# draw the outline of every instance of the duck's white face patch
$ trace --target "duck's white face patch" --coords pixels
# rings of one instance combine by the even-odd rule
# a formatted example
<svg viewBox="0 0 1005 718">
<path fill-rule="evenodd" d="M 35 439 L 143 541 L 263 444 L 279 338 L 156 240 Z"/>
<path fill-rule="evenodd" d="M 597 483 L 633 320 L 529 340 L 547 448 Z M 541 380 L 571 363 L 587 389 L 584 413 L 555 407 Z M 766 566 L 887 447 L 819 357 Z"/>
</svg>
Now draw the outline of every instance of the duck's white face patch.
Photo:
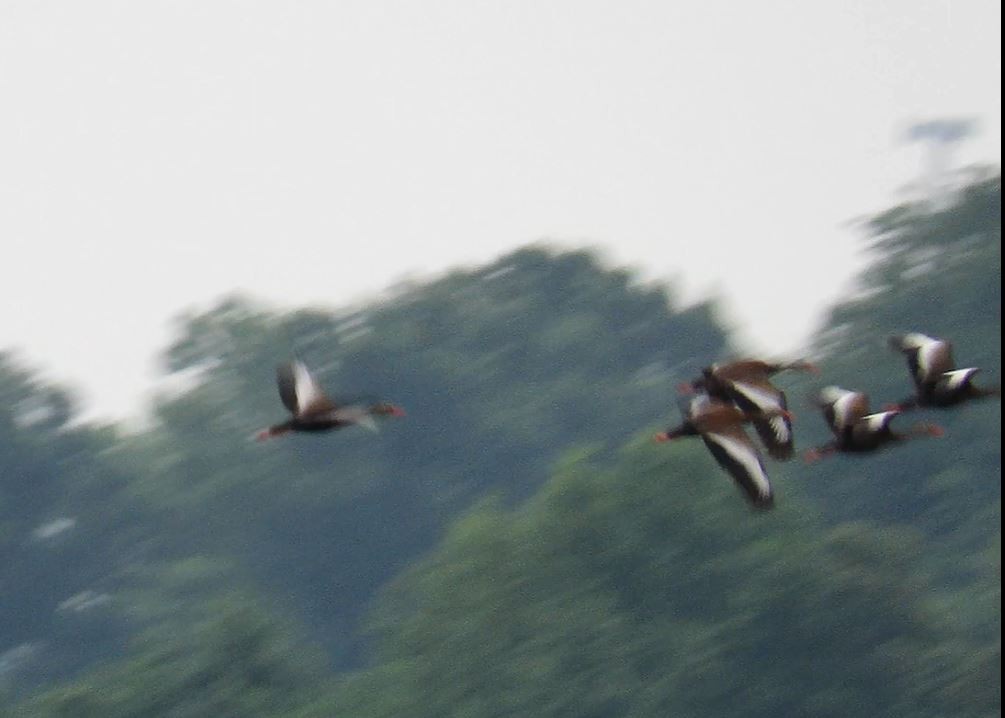
<svg viewBox="0 0 1005 718">
<path fill-rule="evenodd" d="M 690 416 L 695 416 L 700 414 L 708 408 L 711 404 L 709 397 L 703 394 L 699 394 L 691 399 L 689 403 L 689 410 L 688 412 Z"/>
<path fill-rule="evenodd" d="M 355 405 L 340 408 L 332 413 L 332 418 L 338 421 L 358 425 L 376 433 L 379 433 L 379 428 L 375 420 L 368 410 L 361 406 Z"/>
<path fill-rule="evenodd" d="M 379 433 L 379 428 L 377 423 L 371 415 L 367 414 L 358 419 L 355 423 L 360 426 L 374 433 Z"/>
</svg>

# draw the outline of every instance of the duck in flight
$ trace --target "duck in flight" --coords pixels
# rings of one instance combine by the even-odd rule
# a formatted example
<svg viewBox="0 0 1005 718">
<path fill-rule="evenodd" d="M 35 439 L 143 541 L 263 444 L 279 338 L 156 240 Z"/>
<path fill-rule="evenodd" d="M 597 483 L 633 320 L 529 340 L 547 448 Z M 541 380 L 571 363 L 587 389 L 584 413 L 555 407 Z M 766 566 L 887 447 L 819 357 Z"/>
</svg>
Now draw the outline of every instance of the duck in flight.
<svg viewBox="0 0 1005 718">
<path fill-rule="evenodd" d="M 787 400 L 785 394 L 771 383 L 771 376 L 785 370 L 794 370 L 819 373 L 819 369 L 813 364 L 802 360 L 786 363 L 775 363 L 752 359 L 745 359 L 723 364 L 714 364 L 702 370 L 702 377 L 688 384 L 683 384 L 679 388 L 683 393 L 703 392 L 720 401 L 733 403 L 742 411 L 751 415 L 753 425 L 769 454 L 776 459 L 783 460 L 791 458 L 794 452 L 794 442 L 791 418 L 787 411 Z"/>
<path fill-rule="evenodd" d="M 924 407 L 945 408 L 967 401 L 1000 395 L 1000 387 L 983 388 L 973 384 L 973 378 L 980 370 L 976 368 L 955 369 L 951 342 L 915 332 L 890 337 L 889 342 L 892 348 L 904 354 L 916 389 L 915 395 L 890 407 L 902 410 Z"/>
<path fill-rule="evenodd" d="M 827 444 L 808 450 L 805 455 L 806 462 L 815 461 L 837 452 L 848 453 L 868 453 L 888 445 L 923 436 L 940 437 L 945 433 L 938 425 L 926 423 L 917 424 L 907 432 L 894 432 L 891 427 L 892 420 L 901 413 L 900 409 L 894 408 L 874 413 L 870 413 L 868 396 L 864 392 L 852 391 L 833 386 L 821 390 L 816 400 L 835 438 Z"/>
<path fill-rule="evenodd" d="M 318 432 L 332 430 L 354 425 L 360 425 L 376 431 L 375 417 L 404 416 L 405 412 L 400 408 L 390 403 L 380 402 L 368 405 L 360 404 L 337 404 L 324 391 L 302 362 L 294 361 L 281 365 L 277 370 L 277 381 L 281 400 L 292 415 L 289 420 L 263 429 L 256 434 L 256 440 L 261 441 L 291 432 Z"/>
<path fill-rule="evenodd" d="M 773 492 L 760 455 L 758 451 L 743 429 L 743 424 L 758 418 L 781 416 L 788 417 L 788 412 L 781 409 L 772 409 L 753 415 L 739 409 L 731 403 L 702 394 L 692 398 L 686 407 L 684 423 L 655 435 L 655 440 L 662 442 L 688 436 L 699 436 L 721 467 L 727 471 L 752 505 L 757 508 L 767 509 L 773 505 Z"/>
</svg>

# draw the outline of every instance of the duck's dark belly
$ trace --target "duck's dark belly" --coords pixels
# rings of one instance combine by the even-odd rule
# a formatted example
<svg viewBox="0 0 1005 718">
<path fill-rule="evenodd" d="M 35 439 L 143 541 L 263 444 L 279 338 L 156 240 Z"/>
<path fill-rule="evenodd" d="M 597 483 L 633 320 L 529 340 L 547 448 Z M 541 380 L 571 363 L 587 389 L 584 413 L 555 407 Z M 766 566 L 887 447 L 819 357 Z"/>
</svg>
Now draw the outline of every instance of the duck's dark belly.
<svg viewBox="0 0 1005 718">
<path fill-rule="evenodd" d="M 888 444 L 896 442 L 896 438 L 892 435 L 886 432 L 881 432 L 877 433 L 855 433 L 841 441 L 840 450 L 849 453 L 866 453 L 874 451 Z"/>
<path fill-rule="evenodd" d="M 307 432 L 321 432 L 333 430 L 341 428 L 348 424 L 345 422 L 334 420 L 320 420 L 318 421 L 295 421 L 291 427 L 294 431 Z"/>
<path fill-rule="evenodd" d="M 931 392 L 922 396 L 919 402 L 921 406 L 937 408 L 944 408 L 956 405 L 968 398 L 966 390 L 960 390 L 949 392 Z"/>
</svg>

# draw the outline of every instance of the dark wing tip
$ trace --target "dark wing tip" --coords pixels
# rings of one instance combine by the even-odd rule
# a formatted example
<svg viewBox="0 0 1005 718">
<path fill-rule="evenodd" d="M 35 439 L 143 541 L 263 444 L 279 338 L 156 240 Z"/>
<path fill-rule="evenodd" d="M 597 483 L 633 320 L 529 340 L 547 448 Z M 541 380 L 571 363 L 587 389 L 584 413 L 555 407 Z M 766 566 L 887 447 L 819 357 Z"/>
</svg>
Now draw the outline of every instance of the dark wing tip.
<svg viewBox="0 0 1005 718">
<path fill-rule="evenodd" d="M 295 385 L 295 376 L 292 362 L 287 362 L 276 367 L 276 379 L 280 397 L 283 404 L 293 415 L 298 413 L 297 399 Z"/>
<path fill-rule="evenodd" d="M 794 440 L 791 416 L 759 418 L 753 422 L 756 431 L 769 456 L 776 460 L 787 460 L 793 457 L 794 451 Z M 780 421 L 784 430 L 779 433 L 777 425 Z"/>
</svg>

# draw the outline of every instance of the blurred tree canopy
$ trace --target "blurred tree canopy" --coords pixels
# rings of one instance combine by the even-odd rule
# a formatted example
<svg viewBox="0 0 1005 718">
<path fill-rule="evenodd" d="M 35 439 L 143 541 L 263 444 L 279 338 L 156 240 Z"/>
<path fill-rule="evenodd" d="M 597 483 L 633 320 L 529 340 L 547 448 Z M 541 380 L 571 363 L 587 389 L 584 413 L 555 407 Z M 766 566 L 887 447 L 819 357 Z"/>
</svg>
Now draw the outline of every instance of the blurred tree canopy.
<svg viewBox="0 0 1005 718">
<path fill-rule="evenodd" d="M 767 515 L 751 512 L 699 443 L 656 447 L 646 439 L 653 428 L 675 420 L 674 386 L 712 360 L 734 353 L 710 303 L 681 308 L 667 292 L 602 264 L 593 254 L 528 247 L 484 267 L 452 272 L 433 282 L 395 287 L 377 302 L 345 309 L 278 312 L 237 296 L 181 320 L 164 365 L 188 390 L 160 399 L 154 428 L 137 435 L 75 424 L 72 399 L 5 356 L 0 361 L 0 706 L 25 716 L 621 716 L 987 716 L 1000 714 L 1000 405 L 995 401 L 917 416 L 946 424 L 948 437 L 894 448 L 877 456 L 770 465 L 779 505 Z M 915 330 L 951 338 L 962 366 L 983 366 L 992 384 L 1000 371 L 1000 174 L 975 176 L 947 204 L 898 206 L 862 224 L 873 260 L 850 299 L 834 307 L 814 342 L 824 378 L 785 377 L 801 446 L 827 440 L 827 428 L 804 397 L 826 382 L 869 391 L 876 406 L 912 391 L 904 360 L 885 346 L 888 333 Z M 410 412 L 375 435 L 355 430 L 255 444 L 249 436 L 284 415 L 274 386 L 274 366 L 292 356 L 303 358 L 335 396 L 393 400 Z"/>
</svg>

